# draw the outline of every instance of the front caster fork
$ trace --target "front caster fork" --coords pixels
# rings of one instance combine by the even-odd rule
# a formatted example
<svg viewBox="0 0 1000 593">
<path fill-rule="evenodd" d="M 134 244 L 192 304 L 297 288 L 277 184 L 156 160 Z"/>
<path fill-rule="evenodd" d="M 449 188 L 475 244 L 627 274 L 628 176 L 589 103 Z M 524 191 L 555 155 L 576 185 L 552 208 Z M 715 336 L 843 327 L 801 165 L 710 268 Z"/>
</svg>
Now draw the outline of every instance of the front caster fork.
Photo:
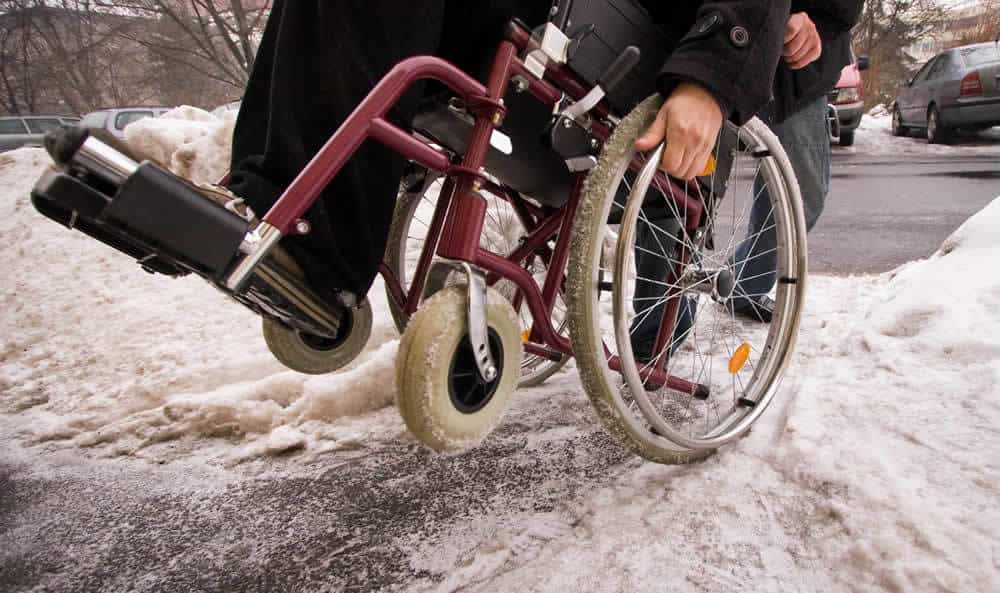
<svg viewBox="0 0 1000 593">
<path fill-rule="evenodd" d="M 465 262 L 442 259 L 437 259 L 429 270 L 423 294 L 425 298 L 444 288 L 448 278 L 453 273 L 464 273 L 467 281 L 467 303 L 466 307 L 469 339 L 478 371 L 484 380 L 491 382 L 497 378 L 498 370 L 489 345 L 486 309 L 488 303 L 486 275 Z"/>
</svg>

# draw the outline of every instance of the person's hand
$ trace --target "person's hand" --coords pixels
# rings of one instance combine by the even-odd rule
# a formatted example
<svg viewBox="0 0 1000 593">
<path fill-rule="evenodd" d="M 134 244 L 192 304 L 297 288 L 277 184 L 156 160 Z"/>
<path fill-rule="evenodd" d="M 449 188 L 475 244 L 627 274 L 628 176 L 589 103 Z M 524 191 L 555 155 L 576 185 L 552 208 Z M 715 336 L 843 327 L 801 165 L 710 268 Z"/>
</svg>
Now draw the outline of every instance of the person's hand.
<svg viewBox="0 0 1000 593">
<path fill-rule="evenodd" d="M 800 12 L 791 15 L 786 26 L 783 50 L 783 58 L 792 70 L 799 70 L 817 60 L 822 55 L 822 42 L 815 24 L 805 12 Z"/>
<path fill-rule="evenodd" d="M 705 170 L 723 123 L 723 115 L 720 105 L 708 91 L 698 84 L 685 82 L 678 85 L 659 111 L 653 124 L 634 144 L 639 151 L 653 150 L 661 141 L 666 143 L 660 167 L 671 176 L 685 180 L 693 179 Z"/>
</svg>

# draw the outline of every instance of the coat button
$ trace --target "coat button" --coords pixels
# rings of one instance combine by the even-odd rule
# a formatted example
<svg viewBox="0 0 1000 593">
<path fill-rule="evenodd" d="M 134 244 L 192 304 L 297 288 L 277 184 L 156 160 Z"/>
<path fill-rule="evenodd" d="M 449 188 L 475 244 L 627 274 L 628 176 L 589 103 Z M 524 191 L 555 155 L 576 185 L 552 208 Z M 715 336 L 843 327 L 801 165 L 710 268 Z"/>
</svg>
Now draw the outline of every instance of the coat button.
<svg viewBox="0 0 1000 593">
<path fill-rule="evenodd" d="M 735 26 L 730 32 L 730 41 L 737 47 L 744 47 L 748 45 L 750 38 L 749 32 L 743 26 Z"/>
<path fill-rule="evenodd" d="M 696 25 L 694 29 L 695 33 L 700 35 L 706 33 L 715 27 L 720 23 L 721 19 L 718 14 L 711 14 L 711 15 L 700 20 Z"/>
</svg>

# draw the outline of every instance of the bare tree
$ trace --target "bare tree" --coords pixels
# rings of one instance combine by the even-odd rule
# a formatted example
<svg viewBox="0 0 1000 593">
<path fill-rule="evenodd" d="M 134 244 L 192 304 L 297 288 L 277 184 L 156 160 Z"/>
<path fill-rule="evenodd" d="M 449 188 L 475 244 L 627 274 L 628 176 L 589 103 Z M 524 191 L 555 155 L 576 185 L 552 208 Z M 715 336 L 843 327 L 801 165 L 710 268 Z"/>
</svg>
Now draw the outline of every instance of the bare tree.
<svg viewBox="0 0 1000 593">
<path fill-rule="evenodd" d="M 0 5 L 0 45 L 4 49 L 0 64 L 0 82 L 3 86 L 2 105 L 9 113 L 55 111 L 82 113 L 110 104 L 142 102 L 149 94 L 135 83 L 137 74 L 136 53 L 142 49 L 123 42 L 123 33 L 136 24 L 134 19 L 97 10 L 92 0 L 1 0 Z"/>
<path fill-rule="evenodd" d="M 270 9 L 270 0 L 101 0 L 101 5 L 121 13 L 133 15 L 158 24 L 154 27 L 130 31 L 128 35 L 131 40 L 145 47 L 162 63 L 182 67 L 189 73 L 208 78 L 228 86 L 233 90 L 244 88 L 251 71 L 260 35 Z"/>
<path fill-rule="evenodd" d="M 935 34 L 944 20 L 947 11 L 933 0 L 866 0 L 862 17 L 854 32 L 854 46 L 857 53 L 870 56 L 870 67 L 864 78 L 865 97 L 868 106 L 878 103 L 890 103 L 894 98 L 899 82 L 905 79 L 913 65 L 913 59 L 906 53 L 906 49 L 922 38 Z"/>
<path fill-rule="evenodd" d="M 996 0 L 983 0 L 981 10 L 977 16 L 973 17 L 976 21 L 959 39 L 959 43 L 966 44 L 985 42 L 1000 42 L 1000 1 Z"/>
</svg>

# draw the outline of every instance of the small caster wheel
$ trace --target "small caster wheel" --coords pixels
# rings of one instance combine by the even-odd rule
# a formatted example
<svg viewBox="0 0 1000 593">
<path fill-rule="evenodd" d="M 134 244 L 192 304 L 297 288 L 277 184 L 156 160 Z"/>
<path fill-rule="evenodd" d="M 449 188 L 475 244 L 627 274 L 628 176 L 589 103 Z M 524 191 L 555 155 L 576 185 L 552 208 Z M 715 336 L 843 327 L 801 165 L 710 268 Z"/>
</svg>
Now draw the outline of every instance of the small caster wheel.
<svg viewBox="0 0 1000 593">
<path fill-rule="evenodd" d="M 523 349 L 517 316 L 508 300 L 491 288 L 488 292 L 486 312 L 489 346 L 499 374 L 490 382 L 482 377 L 476 364 L 467 329 L 467 295 L 465 286 L 451 286 L 440 291 L 426 301 L 411 319 L 403 336 L 396 362 L 397 405 L 408 428 L 420 442 L 435 450 L 457 449 L 477 444 L 493 429 L 506 409 L 519 380 Z"/>
<path fill-rule="evenodd" d="M 363 351 L 370 337 L 372 325 L 372 311 L 368 300 L 364 299 L 357 308 L 347 309 L 343 317 L 338 337 L 333 339 L 313 335 L 291 328 L 276 320 L 268 318 L 263 318 L 263 336 L 268 347 L 277 360 L 290 369 L 302 373 L 316 375 L 334 372 L 349 364 Z"/>
</svg>

